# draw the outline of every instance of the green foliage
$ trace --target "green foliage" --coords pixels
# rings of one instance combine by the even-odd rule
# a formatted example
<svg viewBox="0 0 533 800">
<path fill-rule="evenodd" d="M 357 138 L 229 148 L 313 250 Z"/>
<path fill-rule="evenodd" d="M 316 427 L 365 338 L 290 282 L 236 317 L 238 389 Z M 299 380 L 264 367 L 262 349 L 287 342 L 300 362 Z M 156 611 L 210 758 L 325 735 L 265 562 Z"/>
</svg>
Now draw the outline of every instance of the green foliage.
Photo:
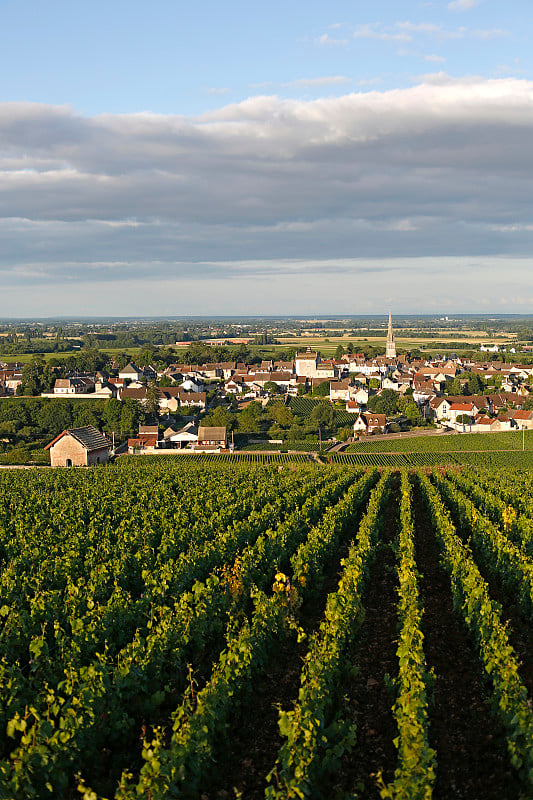
<svg viewBox="0 0 533 800">
<path fill-rule="evenodd" d="M 330 391 L 330 381 L 324 381 L 319 384 L 313 388 L 312 393 L 312 397 L 329 397 Z"/>
</svg>

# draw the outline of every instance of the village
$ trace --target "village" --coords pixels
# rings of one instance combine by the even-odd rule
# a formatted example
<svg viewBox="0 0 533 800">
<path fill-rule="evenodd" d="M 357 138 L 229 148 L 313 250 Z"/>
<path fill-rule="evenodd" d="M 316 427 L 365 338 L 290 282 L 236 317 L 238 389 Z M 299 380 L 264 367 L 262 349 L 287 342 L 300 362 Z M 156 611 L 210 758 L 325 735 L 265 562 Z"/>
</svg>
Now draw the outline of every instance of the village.
<svg viewBox="0 0 533 800">
<path fill-rule="evenodd" d="M 197 364 L 173 363 L 167 366 L 152 364 L 139 367 L 131 361 L 126 366 L 72 374 L 54 380 L 53 388 L 40 394 L 47 399 L 103 400 L 136 406 L 143 411 L 142 423 L 123 440 L 115 441 L 115 434 L 99 441 L 97 461 L 106 460 L 111 453 L 149 454 L 212 453 L 234 452 L 242 448 L 270 450 L 293 448 L 314 451 L 318 435 L 321 449 L 334 448 L 338 450 L 368 436 L 392 436 L 420 429 L 429 434 L 445 431 L 461 433 L 485 433 L 533 429 L 533 365 L 498 361 L 474 362 L 454 354 L 414 359 L 397 356 L 392 321 L 390 315 L 385 354 L 369 358 L 363 353 L 344 353 L 335 358 L 322 358 L 318 351 L 308 350 L 296 353 L 293 360 L 247 363 L 236 361 Z M 22 380 L 20 365 L 0 363 L 0 398 L 15 397 Z M 60 453 L 54 441 L 46 445 L 57 453 L 51 463 L 71 464 L 84 463 L 85 454 Z M 91 428 L 90 444 L 94 446 L 95 425 L 76 429 Z M 267 424 L 256 424 L 261 413 Z"/>
</svg>

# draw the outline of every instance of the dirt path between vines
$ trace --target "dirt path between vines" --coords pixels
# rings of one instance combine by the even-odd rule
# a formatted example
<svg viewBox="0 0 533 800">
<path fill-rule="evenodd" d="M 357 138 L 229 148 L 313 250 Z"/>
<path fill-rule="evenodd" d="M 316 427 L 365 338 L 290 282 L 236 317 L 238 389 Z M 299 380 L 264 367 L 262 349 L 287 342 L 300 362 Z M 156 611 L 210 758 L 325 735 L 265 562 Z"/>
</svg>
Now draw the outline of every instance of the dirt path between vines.
<svg viewBox="0 0 533 800">
<path fill-rule="evenodd" d="M 233 722 L 227 736 L 229 744 L 220 760 L 219 776 L 210 783 L 209 789 L 202 796 L 202 800 L 228 800 L 235 797 L 235 790 L 239 791 L 246 800 L 263 800 L 266 784 L 266 777 L 273 767 L 283 741 L 278 728 L 279 707 L 288 710 L 292 709 L 298 697 L 303 660 L 309 646 L 309 635 L 318 629 L 323 616 L 328 594 L 337 590 L 340 574 L 339 567 L 340 561 L 347 553 L 366 508 L 368 499 L 355 516 L 341 542 L 337 551 L 334 562 L 327 567 L 318 598 L 311 600 L 306 608 L 305 603 L 300 613 L 300 622 L 307 635 L 307 639 L 299 644 L 292 638 L 281 643 L 271 656 L 263 674 L 256 679 L 248 701 Z"/>
<path fill-rule="evenodd" d="M 486 700 L 487 688 L 484 682 L 481 664 L 471 639 L 457 611 L 453 609 L 449 577 L 439 565 L 438 548 L 427 511 L 415 483 L 415 538 L 418 568 L 421 574 L 420 592 L 425 611 L 423 620 L 424 646 L 428 667 L 433 668 L 435 675 L 433 706 L 430 711 L 430 742 L 437 752 L 437 775 L 433 796 L 434 800 L 516 800 L 520 795 L 520 785 L 509 763 L 504 732 L 491 714 Z"/>
<path fill-rule="evenodd" d="M 530 626 L 530 622 L 520 605 L 514 589 L 506 590 L 502 578 L 498 575 L 493 575 L 485 565 L 481 549 L 472 544 L 475 561 L 480 573 L 488 586 L 490 595 L 502 608 L 502 619 L 509 622 L 507 630 L 509 640 L 517 655 L 520 663 L 519 674 L 531 698 L 533 695 L 533 632 Z M 458 534 L 466 541 L 469 537 L 468 529 L 461 527 L 460 521 L 449 504 L 445 503 L 456 527 Z"/>
<path fill-rule="evenodd" d="M 393 778 L 397 755 L 393 742 L 398 732 L 392 712 L 394 695 L 387 687 L 387 676 L 396 677 L 398 670 L 396 651 L 397 645 L 397 582 L 394 551 L 391 546 L 398 532 L 398 498 L 399 476 L 394 475 L 392 489 L 383 520 L 381 534 L 382 544 L 372 568 L 364 599 L 365 617 L 349 655 L 351 663 L 357 673 L 345 687 L 348 698 L 348 706 L 352 720 L 356 723 L 356 742 L 352 751 L 344 756 L 341 770 L 330 793 L 323 796 L 329 798 L 350 796 L 353 791 L 360 800 L 378 800 L 380 796 L 375 775 L 380 771 L 386 783 Z"/>
</svg>

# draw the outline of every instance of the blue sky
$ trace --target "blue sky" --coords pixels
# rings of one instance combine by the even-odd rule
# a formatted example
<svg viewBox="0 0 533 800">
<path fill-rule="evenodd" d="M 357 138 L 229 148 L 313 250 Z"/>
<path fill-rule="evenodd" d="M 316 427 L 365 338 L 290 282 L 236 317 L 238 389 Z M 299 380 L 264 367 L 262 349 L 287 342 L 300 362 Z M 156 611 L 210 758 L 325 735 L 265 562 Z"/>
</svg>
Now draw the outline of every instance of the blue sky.
<svg viewBox="0 0 533 800">
<path fill-rule="evenodd" d="M 533 291 L 529 290 L 533 203 L 530 196 L 533 87 L 531 8 L 524 1 L 458 0 L 447 2 L 239 2 L 186 4 L 173 2 L 18 2 L 1 3 L 0 64 L 0 283 L 4 300 L 13 316 L 69 312 L 93 314 L 372 313 L 389 307 L 401 311 L 533 311 Z"/>
</svg>

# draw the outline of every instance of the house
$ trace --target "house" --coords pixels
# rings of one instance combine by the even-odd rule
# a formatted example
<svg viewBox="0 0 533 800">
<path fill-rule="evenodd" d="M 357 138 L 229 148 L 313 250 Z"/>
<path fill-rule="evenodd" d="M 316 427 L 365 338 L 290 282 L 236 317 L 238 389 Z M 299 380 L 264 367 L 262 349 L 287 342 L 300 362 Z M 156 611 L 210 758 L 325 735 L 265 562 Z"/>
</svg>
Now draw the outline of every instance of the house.
<svg viewBox="0 0 533 800">
<path fill-rule="evenodd" d="M 307 351 L 309 352 L 300 353 L 296 354 L 295 363 L 296 376 L 304 376 L 310 378 L 318 377 L 317 370 L 319 360 L 319 356 L 317 352 Z"/>
<path fill-rule="evenodd" d="M 191 378 L 187 378 L 180 384 L 180 388 L 185 392 L 194 392 L 198 393 L 203 391 L 204 387 L 203 382 L 199 381 L 192 380 Z"/>
<path fill-rule="evenodd" d="M 200 426 L 198 429 L 198 442 L 194 449 L 215 452 L 220 452 L 221 449 L 227 449 L 227 440 L 226 427 L 216 427 Z"/>
<path fill-rule="evenodd" d="M 119 399 L 122 400 L 130 399 L 132 400 L 136 400 L 144 405 L 147 400 L 147 387 L 135 388 L 126 387 L 121 389 L 119 393 Z"/>
<path fill-rule="evenodd" d="M 472 424 L 469 430 L 476 432 L 497 432 L 508 431 L 512 429 L 512 424 L 510 419 L 504 415 L 498 418 L 490 418 L 483 415 L 479 415 L 475 418 L 473 426 Z"/>
<path fill-rule="evenodd" d="M 0 379 L 4 384 L 8 394 L 15 394 L 17 389 L 22 383 L 22 369 L 17 366 L 14 366 L 9 364 L 0 371 Z"/>
<path fill-rule="evenodd" d="M 335 400 L 348 401 L 350 398 L 350 381 L 347 379 L 339 381 L 330 381 L 330 401 L 337 401 Z"/>
<path fill-rule="evenodd" d="M 131 454 L 137 452 L 144 454 L 149 453 L 153 453 L 158 447 L 158 433 L 139 433 L 136 437 L 128 439 L 128 452 Z"/>
<path fill-rule="evenodd" d="M 512 426 L 521 429 L 525 429 L 529 430 L 533 429 L 533 411 L 515 410 L 509 413 L 509 418 L 510 416 Z"/>
<path fill-rule="evenodd" d="M 53 439 L 44 449 L 50 451 L 51 467 L 57 467 L 86 466 L 94 464 L 105 463 L 109 460 L 109 452 L 111 448 L 111 444 L 104 435 L 99 432 L 94 426 L 85 426 L 78 428 L 65 430 Z"/>
<path fill-rule="evenodd" d="M 56 379 L 53 391 L 54 395 L 62 395 L 83 394 L 94 391 L 95 387 L 95 383 L 87 379 L 76 377 L 70 377 L 72 378 Z"/>
<path fill-rule="evenodd" d="M 346 401 L 346 411 L 349 413 L 359 413 L 361 409 L 359 403 L 356 401 L 355 401 L 350 400 Z"/>
<path fill-rule="evenodd" d="M 379 432 L 384 432 L 386 428 L 387 422 L 386 415 L 384 414 L 361 413 L 354 423 L 354 434 L 356 435 L 360 432 L 368 433 Z"/>
<path fill-rule="evenodd" d="M 385 414 L 374 414 L 366 413 L 362 415 L 365 419 L 368 433 L 379 432 L 385 432 L 386 427 L 387 423 L 387 419 Z"/>
<path fill-rule="evenodd" d="M 143 379 L 144 375 L 144 371 L 138 368 L 130 361 L 124 368 L 120 369 L 118 377 L 123 380 L 135 381 L 139 381 Z"/>
<path fill-rule="evenodd" d="M 366 405 L 370 394 L 369 390 L 362 388 L 358 388 L 360 389 L 355 390 L 350 393 L 350 399 L 357 402 L 361 405 Z"/>
<path fill-rule="evenodd" d="M 472 403 L 454 403 L 450 406 L 449 413 L 449 418 L 451 422 L 455 424 L 457 422 L 457 418 L 467 416 L 471 419 L 476 415 L 477 411 L 476 406 Z"/>
<path fill-rule="evenodd" d="M 159 436 L 159 425 L 139 425 L 139 435 L 154 435 Z"/>
<path fill-rule="evenodd" d="M 180 449 L 188 445 L 192 445 L 198 443 L 198 427 L 194 422 L 190 422 L 178 431 L 173 430 L 167 438 L 165 430 L 164 437 L 169 447 L 177 447 Z"/>
<path fill-rule="evenodd" d="M 117 392 L 116 387 L 106 381 L 107 382 L 97 382 L 95 385 L 95 389 L 94 393 L 95 397 L 104 398 L 108 399 L 116 396 Z"/>
</svg>

